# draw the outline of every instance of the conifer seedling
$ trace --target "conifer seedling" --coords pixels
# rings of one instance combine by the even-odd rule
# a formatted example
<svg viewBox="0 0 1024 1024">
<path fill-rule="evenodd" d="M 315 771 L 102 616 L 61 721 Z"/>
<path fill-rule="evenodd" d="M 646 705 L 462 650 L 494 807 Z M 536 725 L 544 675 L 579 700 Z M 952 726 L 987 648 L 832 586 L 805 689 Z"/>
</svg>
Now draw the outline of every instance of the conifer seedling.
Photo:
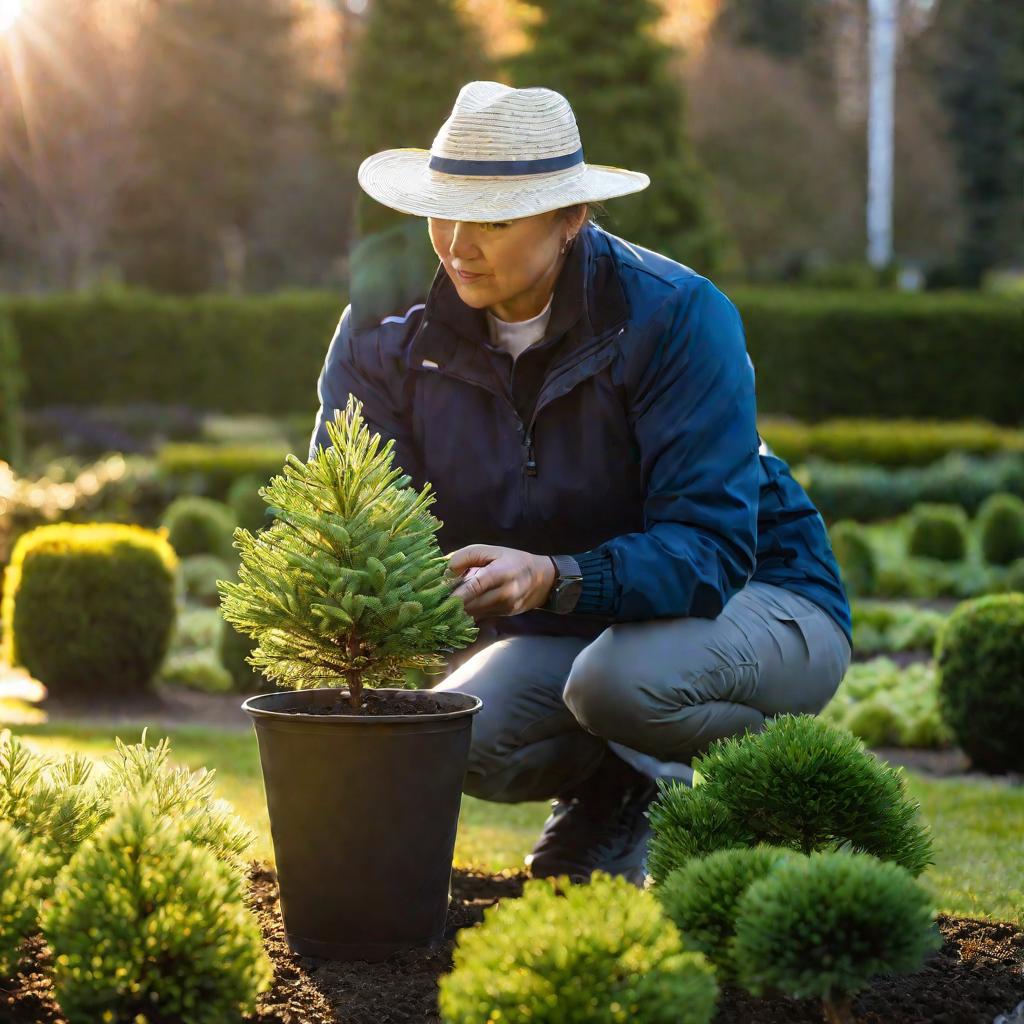
<svg viewBox="0 0 1024 1024">
<path fill-rule="evenodd" d="M 419 492 L 408 486 L 412 477 L 393 467 L 394 441 L 371 432 L 362 416 L 362 403 L 350 394 L 346 408 L 326 424 L 331 447 L 320 447 L 307 463 L 290 453 L 282 472 L 258 492 L 271 507 L 276 521 L 256 536 L 240 526 L 233 533 L 241 558 L 237 582 L 218 581 L 223 618 L 258 642 L 246 661 L 283 687 L 298 689 L 326 686 L 346 686 L 353 709 L 361 706 L 363 686 L 406 685 L 405 669 L 440 670 L 446 653 L 470 644 L 479 631 L 453 591 L 458 582 L 435 539 L 442 522 L 427 510 L 436 498 L 428 481 Z"/>
</svg>

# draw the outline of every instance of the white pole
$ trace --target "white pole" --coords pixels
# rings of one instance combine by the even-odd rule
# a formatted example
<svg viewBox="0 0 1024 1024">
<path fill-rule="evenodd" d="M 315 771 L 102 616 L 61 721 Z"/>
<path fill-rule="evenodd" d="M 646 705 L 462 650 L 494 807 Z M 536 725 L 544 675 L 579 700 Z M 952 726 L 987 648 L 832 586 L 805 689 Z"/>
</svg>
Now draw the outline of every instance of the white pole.
<svg viewBox="0 0 1024 1024">
<path fill-rule="evenodd" d="M 892 218 L 894 111 L 894 67 L 896 36 L 896 18 L 899 0 L 870 0 L 870 83 L 868 129 L 868 185 L 867 208 L 868 262 L 878 269 L 889 263 L 892 257 Z"/>
</svg>

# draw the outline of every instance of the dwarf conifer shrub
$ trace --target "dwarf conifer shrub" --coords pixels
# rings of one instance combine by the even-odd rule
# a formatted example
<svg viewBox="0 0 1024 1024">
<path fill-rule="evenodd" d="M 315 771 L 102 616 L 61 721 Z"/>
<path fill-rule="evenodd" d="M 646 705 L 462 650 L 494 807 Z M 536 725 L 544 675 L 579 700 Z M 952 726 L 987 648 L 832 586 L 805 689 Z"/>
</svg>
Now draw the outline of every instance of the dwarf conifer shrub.
<svg viewBox="0 0 1024 1024">
<path fill-rule="evenodd" d="M 207 554 L 234 561 L 235 555 L 232 546 L 233 532 L 237 524 L 235 514 L 231 508 L 222 502 L 202 496 L 188 495 L 176 499 L 167 507 L 160 524 L 167 529 L 169 541 L 179 557 L 183 558 L 194 555 Z"/>
<path fill-rule="evenodd" d="M 897 862 L 918 875 L 931 861 L 931 836 L 919 816 L 919 805 L 906 797 L 904 773 L 872 757 L 859 739 L 810 715 L 782 715 L 767 721 L 762 732 L 715 740 L 704 755 L 692 761 L 703 780 L 693 788 L 659 781 L 660 793 L 648 812 L 653 831 L 648 867 L 657 884 L 691 857 L 703 856 L 722 848 L 763 844 L 782 846 L 804 853 L 848 847 Z"/>
<path fill-rule="evenodd" d="M 740 983 L 755 995 L 778 991 L 797 998 L 817 997 L 824 1001 L 827 1020 L 836 1024 L 853 1019 L 849 1015 L 853 995 L 876 974 L 909 973 L 919 970 L 927 953 L 943 944 L 935 923 L 931 895 L 903 867 L 865 854 L 832 851 L 794 859 L 775 867 L 769 875 L 751 885 L 737 903 L 733 950 Z"/>
<path fill-rule="evenodd" d="M 254 1010 L 258 994 L 269 986 L 272 971 L 263 949 L 259 926 L 242 902 L 242 876 L 217 860 L 213 853 L 189 840 L 187 826 L 174 816 L 158 813 L 156 803 L 144 791 L 120 805 L 103 830 L 90 842 L 83 845 L 58 876 L 53 897 L 41 916 L 42 929 L 55 954 L 54 986 L 62 1008 L 71 1021 L 115 1020 L 149 1024 L 186 1020 L 192 1024 L 222 1024 Z"/>
<path fill-rule="evenodd" d="M 979 510 L 977 519 L 983 556 L 987 562 L 999 565 L 1007 565 L 1024 556 L 1024 500 L 1012 494 L 997 494 L 986 500 Z"/>
<path fill-rule="evenodd" d="M 967 515 L 960 506 L 949 504 L 923 503 L 916 506 L 911 514 L 908 550 L 912 556 L 951 562 L 964 560 L 967 548 Z"/>
<path fill-rule="evenodd" d="M 241 528 L 234 532 L 241 557 L 238 583 L 220 581 L 223 617 L 258 642 L 248 661 L 268 678 L 290 689 L 347 684 L 352 705 L 359 707 L 363 685 L 406 685 L 406 669 L 440 669 L 444 663 L 443 650 L 468 645 L 479 632 L 460 599 L 452 593 L 458 581 L 439 550 L 435 534 L 442 523 L 427 510 L 435 500 L 428 481 L 419 493 L 406 485 L 412 478 L 392 466 L 394 442 L 370 431 L 362 417 L 362 403 L 350 394 L 346 409 L 326 425 L 331 447 L 320 447 L 307 463 L 289 454 L 283 472 L 263 488 L 264 499 L 275 508 L 275 522 L 256 536 Z"/>
<path fill-rule="evenodd" d="M 654 897 L 619 878 L 596 873 L 588 886 L 568 885 L 566 880 L 538 879 L 526 882 L 522 897 L 486 909 L 482 925 L 460 931 L 453 956 L 454 969 L 440 980 L 439 1005 L 444 1024 L 494 1024 L 528 1020 L 533 1024 L 560 1024 L 570 1021 L 659 1024 L 705 1024 L 712 1019 L 718 991 L 713 969 L 701 953 L 685 950 L 676 926 L 662 913 Z"/>
<path fill-rule="evenodd" d="M 868 595 L 874 592 L 877 578 L 877 561 L 866 532 L 859 524 L 849 520 L 843 520 L 830 528 L 829 533 L 833 551 L 839 564 L 843 582 L 851 595 Z"/>
<path fill-rule="evenodd" d="M 41 526 L 19 537 L 4 579 L 4 627 L 13 664 L 23 665 L 55 695 L 86 695 L 98 692 L 130 692 L 147 688 L 166 656 L 174 626 L 177 557 L 161 533 L 126 524 L 64 524 Z"/>
<path fill-rule="evenodd" d="M 936 648 L 940 710 L 956 739 L 975 766 L 986 772 L 1024 771 L 1024 746 L 1021 742 L 1021 724 L 1024 720 L 1024 594 L 1012 593 L 981 598 L 963 603 L 955 609 L 939 636 Z"/>
<path fill-rule="evenodd" d="M 34 930 L 36 918 L 35 904 L 40 888 L 40 870 L 39 855 L 17 830 L 0 819 L 0 980 L 12 974 L 17 963 L 19 947 L 24 938 Z"/>
<path fill-rule="evenodd" d="M 668 916 L 678 927 L 687 946 L 703 952 L 714 964 L 721 980 L 732 979 L 735 974 L 731 949 L 737 902 L 753 882 L 765 877 L 780 863 L 788 857 L 799 856 L 784 848 L 759 845 L 755 847 L 720 850 L 705 857 L 692 859 L 670 873 L 664 883 L 655 887 L 654 893 Z"/>
</svg>

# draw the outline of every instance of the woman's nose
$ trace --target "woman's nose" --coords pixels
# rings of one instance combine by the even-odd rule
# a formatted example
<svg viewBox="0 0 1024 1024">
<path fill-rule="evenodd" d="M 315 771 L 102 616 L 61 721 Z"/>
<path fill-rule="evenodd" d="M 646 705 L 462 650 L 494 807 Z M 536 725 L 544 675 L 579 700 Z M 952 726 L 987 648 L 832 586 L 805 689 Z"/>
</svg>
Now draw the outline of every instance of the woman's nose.
<svg viewBox="0 0 1024 1024">
<path fill-rule="evenodd" d="M 475 252 L 475 248 L 468 225 L 464 222 L 457 222 L 453 230 L 450 246 L 450 253 L 453 257 L 464 258 L 472 257 Z"/>
</svg>

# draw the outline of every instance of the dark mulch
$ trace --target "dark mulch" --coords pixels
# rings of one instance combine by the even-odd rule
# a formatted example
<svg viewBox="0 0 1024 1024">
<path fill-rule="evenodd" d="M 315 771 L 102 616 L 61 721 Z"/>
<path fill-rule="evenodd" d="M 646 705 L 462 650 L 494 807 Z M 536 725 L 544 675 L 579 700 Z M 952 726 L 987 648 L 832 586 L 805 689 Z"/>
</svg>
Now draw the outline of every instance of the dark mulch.
<svg viewBox="0 0 1024 1024">
<path fill-rule="evenodd" d="M 253 864 L 251 896 L 274 966 L 274 983 L 248 1024 L 439 1024 L 436 999 L 437 979 L 451 968 L 451 954 L 457 929 L 479 923 L 487 906 L 521 894 L 524 875 L 509 873 L 495 876 L 458 870 L 453 873 L 453 896 L 445 942 L 438 947 L 399 954 L 382 963 L 345 963 L 313 959 L 292 953 L 286 943 L 277 900 L 276 875 L 271 869 Z M 1009 1015 L 1024 998 L 1024 931 L 1011 924 L 940 915 L 937 922 L 946 942 L 917 974 L 877 979 L 853 1004 L 857 1024 L 991 1024 L 999 1014 Z M 13 1024 L 67 1024 L 54 1001 L 46 973 L 50 955 L 38 937 L 27 944 L 25 960 L 10 992 L 0 987 L 0 1020 Z M 756 1000 L 740 990 L 727 987 L 720 997 L 716 1024 L 733 1024 L 740 1021 L 762 1024 L 822 1024 L 820 1005 L 810 1000 Z"/>
</svg>

